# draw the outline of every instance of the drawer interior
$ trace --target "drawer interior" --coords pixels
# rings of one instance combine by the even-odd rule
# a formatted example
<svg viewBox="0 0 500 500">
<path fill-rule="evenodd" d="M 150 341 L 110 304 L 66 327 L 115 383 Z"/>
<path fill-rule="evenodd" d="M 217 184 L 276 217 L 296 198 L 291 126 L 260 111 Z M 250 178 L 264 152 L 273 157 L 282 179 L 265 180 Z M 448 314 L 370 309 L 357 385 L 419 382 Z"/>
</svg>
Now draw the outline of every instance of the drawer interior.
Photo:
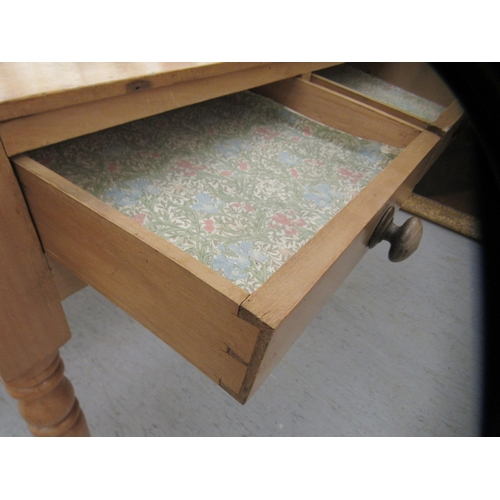
<svg viewBox="0 0 500 500">
<path fill-rule="evenodd" d="M 292 255 L 308 241 L 403 150 L 378 142 L 360 138 L 326 126 L 300 115 L 265 97 L 249 92 L 244 92 L 201 103 L 30 152 L 29 156 L 194 257 L 248 292 L 253 293 Z"/>
<path fill-rule="evenodd" d="M 337 83 L 371 97 L 374 99 L 414 115 L 426 121 L 432 122 L 437 119 L 444 110 L 445 106 L 408 91 L 372 74 L 354 66 L 347 64 L 343 64 L 319 72 L 318 74 Z"/>
<path fill-rule="evenodd" d="M 439 137 L 302 79 L 292 79 L 256 89 L 256 93 L 241 93 L 198 104 L 47 147 L 12 158 L 46 253 L 113 301 L 186 358 L 242 403 L 261 383 L 367 250 L 368 238 L 388 204 L 400 205 L 435 157 L 439 144 Z"/>
<path fill-rule="evenodd" d="M 448 118 L 445 123 L 441 123 L 440 118 L 453 111 L 455 121 L 459 116 L 454 108 L 458 107 L 454 97 L 445 84 L 433 70 L 430 66 L 424 63 L 346 63 L 318 71 L 312 76 L 311 80 L 334 90 L 358 99 L 379 109 L 426 128 L 431 124 L 436 123 L 443 128 L 451 126 Z M 447 111 L 452 106 L 451 110 Z"/>
</svg>

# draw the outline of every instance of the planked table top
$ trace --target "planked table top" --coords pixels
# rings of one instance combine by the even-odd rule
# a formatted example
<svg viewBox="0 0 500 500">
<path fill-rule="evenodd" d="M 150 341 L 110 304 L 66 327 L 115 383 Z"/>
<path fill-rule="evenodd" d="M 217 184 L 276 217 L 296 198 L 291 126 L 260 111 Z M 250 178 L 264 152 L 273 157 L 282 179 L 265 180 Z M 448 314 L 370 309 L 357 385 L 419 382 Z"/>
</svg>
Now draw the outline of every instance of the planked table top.
<svg viewBox="0 0 500 500">
<path fill-rule="evenodd" d="M 193 62 L 101 63 L 83 62 L 71 63 L 0 63 L 0 122 L 64 107 L 122 95 L 138 90 L 168 85 L 183 81 L 209 77 L 264 65 L 269 63 L 244 62 L 240 63 Z"/>
</svg>

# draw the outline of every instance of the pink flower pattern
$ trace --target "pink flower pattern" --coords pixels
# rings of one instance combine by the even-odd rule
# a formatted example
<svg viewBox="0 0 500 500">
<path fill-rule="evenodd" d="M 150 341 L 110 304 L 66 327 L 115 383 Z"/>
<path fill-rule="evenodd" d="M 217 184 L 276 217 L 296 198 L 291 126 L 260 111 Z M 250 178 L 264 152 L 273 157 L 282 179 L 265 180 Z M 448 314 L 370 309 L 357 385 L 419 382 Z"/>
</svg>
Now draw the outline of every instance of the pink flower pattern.
<svg viewBox="0 0 500 500">
<path fill-rule="evenodd" d="M 353 172 L 344 168 L 340 168 L 338 171 L 339 175 L 348 178 L 351 183 L 358 183 L 359 181 L 363 176 L 361 173 L 357 172 Z"/>
<path fill-rule="evenodd" d="M 207 167 L 204 165 L 196 165 L 189 161 L 185 159 L 182 159 L 176 162 L 176 166 L 180 168 L 186 176 L 194 176 L 200 171 L 206 170 Z"/>
<path fill-rule="evenodd" d="M 351 136 L 311 121 L 263 97 L 246 92 L 205 102 L 79 138 L 68 143 L 57 144 L 29 153 L 32 157 L 198 259 L 251 293 L 304 244 L 398 154 L 399 150 Z M 369 153 L 361 158 L 358 153 L 361 148 Z"/>
<path fill-rule="evenodd" d="M 214 222 L 212 219 L 205 219 L 204 222 L 204 230 L 209 233 L 215 232 L 214 231 L 215 229 Z"/>
<path fill-rule="evenodd" d="M 270 227 L 274 229 L 283 229 L 286 235 L 293 235 L 297 234 L 297 227 L 302 227 L 306 226 L 306 221 L 302 218 L 298 218 L 292 219 L 284 214 L 282 213 L 277 213 L 270 218 L 277 224 L 270 223 Z M 290 210 L 290 215 L 293 217 L 295 214 L 293 210 Z"/>
<path fill-rule="evenodd" d="M 140 214 L 136 214 L 131 218 L 135 221 L 142 225 L 144 225 L 144 223 L 146 218 L 146 214 L 142 213 L 138 213 Z"/>
</svg>

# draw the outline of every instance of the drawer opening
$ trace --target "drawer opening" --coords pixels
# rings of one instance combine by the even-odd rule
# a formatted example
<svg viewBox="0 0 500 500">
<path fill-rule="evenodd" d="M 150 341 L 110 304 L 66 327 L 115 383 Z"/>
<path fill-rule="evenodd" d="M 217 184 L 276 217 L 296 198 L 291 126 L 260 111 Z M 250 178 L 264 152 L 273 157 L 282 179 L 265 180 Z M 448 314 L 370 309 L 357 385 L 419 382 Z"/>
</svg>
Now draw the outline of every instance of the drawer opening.
<svg viewBox="0 0 500 500">
<path fill-rule="evenodd" d="M 197 259 L 249 293 L 254 292 L 292 255 L 308 241 L 401 152 L 401 148 L 360 138 L 327 127 L 295 113 L 265 97 L 246 92 L 198 104 L 28 153 L 32 158 Z"/>
</svg>

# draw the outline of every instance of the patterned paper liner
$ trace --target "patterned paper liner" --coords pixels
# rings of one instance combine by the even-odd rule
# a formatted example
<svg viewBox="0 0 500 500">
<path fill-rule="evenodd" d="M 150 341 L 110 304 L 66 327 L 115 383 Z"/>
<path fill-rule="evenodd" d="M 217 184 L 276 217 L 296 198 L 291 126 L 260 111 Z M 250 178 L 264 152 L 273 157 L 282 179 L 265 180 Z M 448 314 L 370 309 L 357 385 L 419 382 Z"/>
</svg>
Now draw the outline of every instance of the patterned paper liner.
<svg viewBox="0 0 500 500">
<path fill-rule="evenodd" d="M 341 64 L 318 72 L 319 75 L 374 99 L 429 122 L 435 121 L 445 109 L 444 107 L 407 91 L 364 72 L 347 64 Z"/>
<path fill-rule="evenodd" d="M 322 125 L 295 113 L 272 101 L 249 92 L 243 92 L 183 108 L 30 152 L 31 157 L 190 254 L 250 293 L 254 291 L 369 183 L 401 151 L 396 148 L 356 137 Z"/>
</svg>

